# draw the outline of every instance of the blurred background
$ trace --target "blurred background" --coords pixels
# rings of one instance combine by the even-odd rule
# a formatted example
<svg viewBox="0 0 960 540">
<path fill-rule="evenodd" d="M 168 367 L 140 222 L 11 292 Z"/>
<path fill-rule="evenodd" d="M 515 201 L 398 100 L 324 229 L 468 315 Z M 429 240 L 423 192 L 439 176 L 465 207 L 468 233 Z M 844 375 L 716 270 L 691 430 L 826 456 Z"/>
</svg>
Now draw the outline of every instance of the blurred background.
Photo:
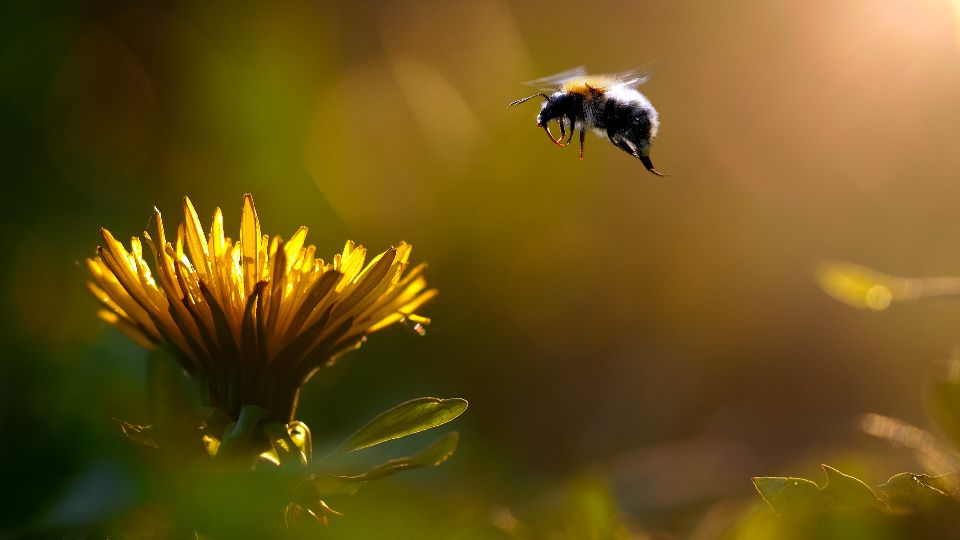
<svg viewBox="0 0 960 540">
<path fill-rule="evenodd" d="M 0 530 L 46 530 L 111 519 L 138 505 L 145 492 L 138 461 L 109 419 L 145 420 L 145 354 L 97 317 L 78 262 L 95 253 L 101 225 L 122 239 L 142 233 L 156 205 L 172 225 L 181 219 L 181 198 L 189 194 L 207 225 L 216 205 L 224 208 L 227 231 L 237 231 L 242 193 L 253 192 L 265 233 L 289 236 L 303 223 L 320 252 L 331 257 L 349 237 L 377 252 L 402 239 L 414 244 L 413 260 L 429 262 L 428 279 L 442 294 L 423 311 L 435 319 L 425 338 L 395 326 L 308 383 L 298 412 L 321 445 L 340 440 L 378 412 L 404 399 L 427 395 L 467 398 L 471 409 L 453 425 L 463 434 L 459 453 L 442 467 L 385 481 L 351 498 L 326 534 L 339 537 L 464 537 L 531 519 L 585 480 L 603 485 L 624 515 L 647 531 L 684 538 L 704 533 L 704 520 L 756 502 L 750 476 L 784 474 L 820 478 L 817 462 L 846 463 L 877 483 L 911 464 L 906 453 L 868 438 L 857 429 L 859 414 L 878 411 L 925 427 L 922 392 L 932 366 L 960 343 L 960 303 L 934 299 L 879 313 L 852 310 L 821 293 L 812 276 L 822 259 L 845 259 L 904 276 L 960 274 L 960 153 L 956 148 L 960 111 L 960 5 L 946 0 L 639 2 L 632 3 L 383 1 L 379 2 L 30 2 L 17 0 L 0 5 L 0 103 L 3 167 L 2 355 L 0 381 L 4 501 Z M 651 154 L 656 166 L 675 177 L 659 179 L 605 140 L 589 134 L 584 159 L 548 143 L 535 127 L 536 102 L 508 110 L 505 104 L 532 91 L 518 83 L 583 64 L 592 72 L 624 71 L 656 60 L 655 76 L 641 89 L 659 109 L 662 127 Z"/>
</svg>

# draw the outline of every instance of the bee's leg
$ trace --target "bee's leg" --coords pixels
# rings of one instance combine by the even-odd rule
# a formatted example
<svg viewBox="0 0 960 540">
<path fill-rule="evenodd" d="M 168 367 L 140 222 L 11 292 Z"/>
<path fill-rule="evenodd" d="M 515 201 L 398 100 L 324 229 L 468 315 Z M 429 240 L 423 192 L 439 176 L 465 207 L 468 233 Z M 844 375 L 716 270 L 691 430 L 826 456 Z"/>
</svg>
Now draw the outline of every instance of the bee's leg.
<svg viewBox="0 0 960 540">
<path fill-rule="evenodd" d="M 671 176 L 663 174 L 656 170 L 651 160 L 648 156 L 642 156 L 638 156 L 638 157 L 648 171 L 660 177 Z"/>
<path fill-rule="evenodd" d="M 585 137 L 585 128 L 581 127 L 579 135 L 579 160 L 583 160 L 584 145 Z M 571 137 L 572 139 L 572 132 Z"/>
<path fill-rule="evenodd" d="M 649 156 L 650 150 L 650 144 L 648 141 L 644 141 L 639 150 L 635 155 L 638 158 L 648 171 L 660 177 L 672 176 L 672 175 L 660 173 L 654 166 Z"/>
<path fill-rule="evenodd" d="M 549 129 L 548 123 L 542 123 L 537 125 L 542 128 L 546 133 L 550 139 L 554 144 L 562 147 L 563 145 L 562 140 L 555 139 Z"/>
<path fill-rule="evenodd" d="M 649 157 L 649 144 L 643 146 L 639 152 L 637 148 L 631 141 L 621 137 L 610 137 L 611 142 L 632 156 L 640 160 L 647 170 L 653 174 L 662 177 L 667 176 L 657 171 Z"/>
<path fill-rule="evenodd" d="M 638 157 L 635 147 L 632 146 L 629 141 L 620 136 L 615 136 L 608 133 L 608 137 L 611 143 L 631 155 L 631 156 Z"/>
<path fill-rule="evenodd" d="M 564 118 L 562 117 L 557 119 L 560 131 L 560 135 L 557 141 L 562 141 L 566 135 Z M 566 144 L 559 144 L 559 146 L 566 146 Z"/>
<path fill-rule="evenodd" d="M 570 124 L 571 131 L 569 136 L 565 144 L 568 145 L 572 142 L 572 139 L 576 130 L 576 125 L 575 121 L 573 117 L 568 117 Z"/>
</svg>

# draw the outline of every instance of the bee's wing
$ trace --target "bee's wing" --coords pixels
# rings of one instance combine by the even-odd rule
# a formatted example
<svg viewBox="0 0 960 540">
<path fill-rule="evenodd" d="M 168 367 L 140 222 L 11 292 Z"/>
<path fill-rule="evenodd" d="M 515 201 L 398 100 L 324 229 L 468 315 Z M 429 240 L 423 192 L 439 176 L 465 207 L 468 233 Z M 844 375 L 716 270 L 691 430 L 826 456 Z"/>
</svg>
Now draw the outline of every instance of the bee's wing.
<svg viewBox="0 0 960 540">
<path fill-rule="evenodd" d="M 647 71 L 634 71 L 617 74 L 614 75 L 614 79 L 627 86 L 636 87 L 646 83 L 650 78 L 651 74 Z"/>
<path fill-rule="evenodd" d="M 645 83 L 651 78 L 654 66 L 654 62 L 652 62 L 635 69 L 610 75 L 610 77 L 622 84 L 633 87 L 639 86 Z"/>
<path fill-rule="evenodd" d="M 523 84 L 543 90 L 554 90 L 565 82 L 578 77 L 582 77 L 586 75 L 586 70 L 584 66 L 580 66 L 548 76 L 524 82 Z"/>
</svg>

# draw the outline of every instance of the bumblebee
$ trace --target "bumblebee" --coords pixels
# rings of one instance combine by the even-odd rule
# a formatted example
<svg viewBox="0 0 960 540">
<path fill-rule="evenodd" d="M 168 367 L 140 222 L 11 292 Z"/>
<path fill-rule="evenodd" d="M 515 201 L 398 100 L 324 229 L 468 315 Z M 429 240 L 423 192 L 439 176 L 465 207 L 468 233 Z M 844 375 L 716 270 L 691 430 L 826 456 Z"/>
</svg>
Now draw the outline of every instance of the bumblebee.
<svg viewBox="0 0 960 540">
<path fill-rule="evenodd" d="M 537 126 L 543 129 L 554 144 L 563 148 L 571 143 L 575 132 L 579 130 L 580 156 L 582 161 L 586 130 L 590 129 L 599 135 L 607 137 L 614 145 L 641 161 L 647 170 L 658 176 L 666 176 L 655 169 L 650 157 L 650 147 L 658 132 L 659 126 L 658 113 L 648 99 L 636 89 L 650 78 L 646 71 L 636 70 L 618 74 L 596 75 L 587 75 L 582 66 L 556 75 L 531 81 L 527 84 L 554 91 L 551 95 L 541 92 L 515 101 L 508 105 L 512 107 L 541 96 L 545 100 L 537 117 Z M 548 124 L 552 119 L 559 124 L 560 138 L 554 137 Z M 569 138 L 563 142 L 568 126 L 570 130 Z"/>
</svg>

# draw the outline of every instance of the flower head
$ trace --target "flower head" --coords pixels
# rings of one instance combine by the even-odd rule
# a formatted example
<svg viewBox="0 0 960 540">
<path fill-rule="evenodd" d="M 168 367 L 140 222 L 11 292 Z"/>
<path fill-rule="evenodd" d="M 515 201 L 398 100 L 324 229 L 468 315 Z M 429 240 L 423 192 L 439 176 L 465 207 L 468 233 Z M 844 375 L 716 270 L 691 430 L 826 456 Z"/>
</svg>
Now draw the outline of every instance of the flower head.
<svg viewBox="0 0 960 540">
<path fill-rule="evenodd" d="M 150 229 L 142 237 L 153 257 L 153 271 L 144 259 L 141 239 L 132 237 L 129 251 L 105 229 L 101 229 L 104 244 L 87 264 L 92 276 L 87 287 L 104 306 L 99 315 L 147 349 L 161 344 L 171 349 L 184 369 L 200 381 L 210 404 L 234 416 L 244 404 L 261 406 L 274 420 L 292 420 L 300 387 L 318 370 L 341 354 L 359 346 L 368 334 L 405 319 L 423 325 L 430 321 L 413 313 L 436 293 L 426 288 L 423 263 L 406 272 L 411 246 L 402 242 L 377 256 L 365 265 L 366 249 L 349 241 L 330 263 L 315 257 L 315 246 L 304 246 L 307 229 L 303 226 L 287 240 L 262 235 L 252 196 L 244 195 L 239 239 L 235 242 L 224 236 L 222 212 L 216 208 L 209 236 L 205 237 L 191 200 L 184 198 L 184 221 L 179 225 L 174 244 L 166 239 L 160 212 L 156 209 Z"/>
</svg>

